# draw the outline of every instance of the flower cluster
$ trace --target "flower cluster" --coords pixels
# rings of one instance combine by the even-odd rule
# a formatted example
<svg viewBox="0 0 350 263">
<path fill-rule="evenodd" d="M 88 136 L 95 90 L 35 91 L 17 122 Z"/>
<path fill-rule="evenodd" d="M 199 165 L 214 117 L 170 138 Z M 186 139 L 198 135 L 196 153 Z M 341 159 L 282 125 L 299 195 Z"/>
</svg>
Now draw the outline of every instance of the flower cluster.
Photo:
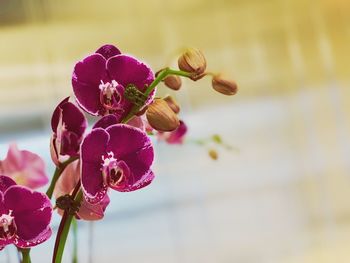
<svg viewBox="0 0 350 263">
<path fill-rule="evenodd" d="M 104 45 L 95 52 L 78 62 L 73 69 L 72 84 L 75 101 L 69 97 L 62 100 L 54 110 L 51 120 L 52 135 L 50 142 L 51 157 L 56 169 L 46 195 L 30 190 L 45 185 L 48 181 L 43 160 L 33 152 L 17 150 L 16 145 L 11 145 L 6 158 L 0 164 L 0 248 L 12 243 L 21 249 L 34 246 L 48 239 L 51 235 L 50 224 L 52 209 L 49 199 L 54 195 L 58 212 L 62 217 L 57 234 L 53 257 L 53 262 L 60 262 L 70 223 L 73 217 L 85 220 L 99 220 L 103 218 L 106 209 L 110 202 L 109 195 L 110 189 L 121 192 L 135 191 L 149 185 L 155 177 L 152 168 L 154 157 L 154 150 L 150 136 L 154 135 L 160 141 L 164 141 L 170 144 L 183 144 L 188 127 L 180 117 L 180 107 L 172 96 L 156 97 L 156 88 L 162 80 L 166 86 L 176 92 L 182 85 L 181 76 L 196 82 L 207 75 L 212 76 L 212 86 L 214 90 L 226 95 L 234 95 L 238 89 L 234 81 L 223 78 L 218 74 L 206 72 L 207 62 L 202 52 L 193 48 L 186 51 L 178 60 L 179 69 L 164 68 L 154 74 L 150 67 L 132 56 L 126 55 L 113 45 Z M 87 131 L 88 123 L 84 113 L 92 115 L 90 119 L 95 118 L 91 130 Z"/>
</svg>

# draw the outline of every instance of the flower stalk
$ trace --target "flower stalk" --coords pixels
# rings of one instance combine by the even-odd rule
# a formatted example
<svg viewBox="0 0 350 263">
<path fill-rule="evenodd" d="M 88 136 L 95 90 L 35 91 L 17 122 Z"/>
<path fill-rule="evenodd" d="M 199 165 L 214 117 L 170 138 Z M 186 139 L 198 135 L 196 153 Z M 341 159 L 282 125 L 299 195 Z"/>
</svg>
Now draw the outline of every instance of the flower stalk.
<svg viewBox="0 0 350 263">
<path fill-rule="evenodd" d="M 22 263 L 31 263 L 30 253 L 30 249 L 21 249 L 22 257 Z"/>
<path fill-rule="evenodd" d="M 69 215 L 68 210 L 65 210 L 60 223 L 56 238 L 54 250 L 53 254 L 52 263 L 61 263 L 64 250 L 67 238 L 69 231 L 74 215 L 75 214 L 70 214 Z M 81 201 L 83 197 L 83 193 L 82 193 L 80 181 L 79 181 L 74 190 L 72 194 L 72 198 L 73 197 L 75 202 L 81 203 Z"/>
<path fill-rule="evenodd" d="M 72 225 L 73 243 L 73 256 L 72 263 L 78 263 L 78 228 L 77 221 L 74 217 L 72 221 Z"/>
</svg>

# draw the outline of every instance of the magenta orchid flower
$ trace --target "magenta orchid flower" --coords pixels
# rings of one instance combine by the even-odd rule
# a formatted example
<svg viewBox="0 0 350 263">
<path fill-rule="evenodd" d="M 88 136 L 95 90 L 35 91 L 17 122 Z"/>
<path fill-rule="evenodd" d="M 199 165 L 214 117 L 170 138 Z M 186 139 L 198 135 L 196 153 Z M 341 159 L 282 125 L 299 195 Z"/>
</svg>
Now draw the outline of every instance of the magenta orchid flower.
<svg viewBox="0 0 350 263">
<path fill-rule="evenodd" d="M 51 220 L 52 212 L 51 204 L 47 196 L 41 193 L 33 191 L 23 186 L 16 185 L 15 181 L 6 176 L 0 176 L 0 250 L 9 244 L 13 244 L 20 248 L 33 247 L 47 240 L 51 235 L 51 228 L 48 226 Z"/>
<path fill-rule="evenodd" d="M 139 129 L 123 124 L 117 124 L 111 126 L 106 129 L 100 128 L 95 128 L 85 138 L 81 146 L 81 152 L 82 172 L 81 176 L 82 188 L 87 201 L 91 203 L 97 203 L 101 201 L 106 194 L 108 187 L 117 191 L 124 192 L 137 190 L 150 184 L 154 177 L 154 175 L 150 168 L 154 158 L 154 151 L 149 137 Z"/>
<path fill-rule="evenodd" d="M 45 164 L 41 157 L 36 154 L 26 150 L 19 150 L 16 144 L 10 144 L 7 155 L 5 159 L 0 162 L 0 173 L 10 177 L 14 180 L 17 184 L 29 187 L 29 188 L 34 189 L 43 186 L 48 183 L 48 178 L 45 171 Z"/>
<path fill-rule="evenodd" d="M 51 156 L 53 160 L 56 165 L 61 162 L 70 157 L 74 157 L 79 155 L 80 144 L 81 144 L 85 130 L 87 126 L 87 122 L 84 115 L 77 106 L 70 102 L 68 97 L 61 102 L 56 108 L 53 113 L 51 121 L 51 125 L 53 133 L 51 140 L 50 147 Z"/>
<path fill-rule="evenodd" d="M 54 195 L 56 199 L 61 196 L 72 193 L 74 188 L 79 181 L 81 176 L 80 175 L 80 161 L 76 160 L 67 166 L 61 175 L 55 186 Z M 108 195 L 105 196 L 99 203 L 95 204 L 91 204 L 83 198 L 81 205 L 77 213 L 76 212 L 76 217 L 79 219 L 90 221 L 100 220 L 104 217 L 104 213 L 110 201 Z M 64 210 L 58 209 L 58 213 L 62 215 Z"/>
<path fill-rule="evenodd" d="M 124 91 L 129 84 L 134 85 L 140 91 L 145 91 L 146 87 L 154 80 L 154 73 L 147 65 L 128 55 L 122 54 L 114 45 L 104 45 L 94 53 L 76 64 L 74 70 L 72 80 L 73 90 L 78 103 L 86 112 L 96 116 L 98 115 L 103 116 L 110 113 L 118 116 L 120 120 L 128 114 L 133 104 L 124 98 Z M 155 92 L 154 90 L 146 101 L 146 105 L 152 101 Z"/>
<path fill-rule="evenodd" d="M 158 131 L 157 136 L 159 140 L 163 140 L 170 144 L 182 144 L 184 140 L 188 129 L 186 124 L 181 120 L 180 119 L 180 124 L 178 128 L 176 130 L 169 132 L 159 132 Z"/>
</svg>

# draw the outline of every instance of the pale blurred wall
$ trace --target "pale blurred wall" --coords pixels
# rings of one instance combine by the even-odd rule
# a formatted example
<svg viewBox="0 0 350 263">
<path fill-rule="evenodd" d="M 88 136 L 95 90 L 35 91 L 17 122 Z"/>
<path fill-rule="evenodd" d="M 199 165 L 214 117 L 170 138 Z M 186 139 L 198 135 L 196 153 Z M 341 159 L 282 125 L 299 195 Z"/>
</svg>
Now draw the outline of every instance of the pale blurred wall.
<svg viewBox="0 0 350 263">
<path fill-rule="evenodd" d="M 237 80 L 241 88 L 238 100 L 243 100 L 247 97 L 279 95 L 304 89 L 325 87 L 335 80 L 343 86 L 342 92 L 349 96 L 349 87 L 350 29 L 350 2 L 345 0 L 330 0 L 310 1 L 301 0 L 237 1 L 221 0 L 161 1 L 157 0 L 143 1 L 119 1 L 107 0 L 101 1 L 81 0 L 77 1 L 63 0 L 0 0 L 0 108 L 1 116 L 5 116 L 9 113 L 28 111 L 34 104 L 36 111 L 52 109 L 52 105 L 71 91 L 70 78 L 74 63 L 104 43 L 112 43 L 118 45 L 121 50 L 134 55 L 148 62 L 155 70 L 175 62 L 177 53 L 182 47 L 193 46 L 201 48 L 207 56 L 210 71 L 224 71 Z M 212 102 L 232 103 L 232 99 L 217 95 L 210 88 L 210 83 L 208 79 L 202 81 L 201 87 L 188 88 L 189 100 L 194 105 Z M 187 82 L 188 87 L 193 85 Z"/>
</svg>

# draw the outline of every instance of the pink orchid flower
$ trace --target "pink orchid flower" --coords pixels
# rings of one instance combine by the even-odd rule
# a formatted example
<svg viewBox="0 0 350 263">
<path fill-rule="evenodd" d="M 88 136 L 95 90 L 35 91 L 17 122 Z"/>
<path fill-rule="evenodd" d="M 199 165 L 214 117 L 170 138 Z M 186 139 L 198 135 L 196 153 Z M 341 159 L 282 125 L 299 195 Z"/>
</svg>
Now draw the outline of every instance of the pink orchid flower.
<svg viewBox="0 0 350 263">
<path fill-rule="evenodd" d="M 6 176 L 0 175 L 0 250 L 9 244 L 13 244 L 20 248 L 33 247 L 45 241 L 50 237 L 52 232 L 49 225 L 51 220 L 52 213 L 52 209 L 50 201 L 46 195 L 35 191 L 33 191 L 26 187 L 17 185 L 12 179 Z"/>
<path fill-rule="evenodd" d="M 48 178 L 45 171 L 45 164 L 41 157 L 36 154 L 26 150 L 19 150 L 16 144 L 12 143 L 9 147 L 7 155 L 5 159 L 0 162 L 0 173 L 1 173 L 13 179 L 17 184 L 29 187 L 29 188 L 34 189 L 43 186 L 48 183 Z"/>
<path fill-rule="evenodd" d="M 180 124 L 178 128 L 176 130 L 169 132 L 158 132 L 157 135 L 158 138 L 161 142 L 162 140 L 170 144 L 183 144 L 188 129 L 186 124 L 181 120 L 180 119 Z"/>
</svg>

